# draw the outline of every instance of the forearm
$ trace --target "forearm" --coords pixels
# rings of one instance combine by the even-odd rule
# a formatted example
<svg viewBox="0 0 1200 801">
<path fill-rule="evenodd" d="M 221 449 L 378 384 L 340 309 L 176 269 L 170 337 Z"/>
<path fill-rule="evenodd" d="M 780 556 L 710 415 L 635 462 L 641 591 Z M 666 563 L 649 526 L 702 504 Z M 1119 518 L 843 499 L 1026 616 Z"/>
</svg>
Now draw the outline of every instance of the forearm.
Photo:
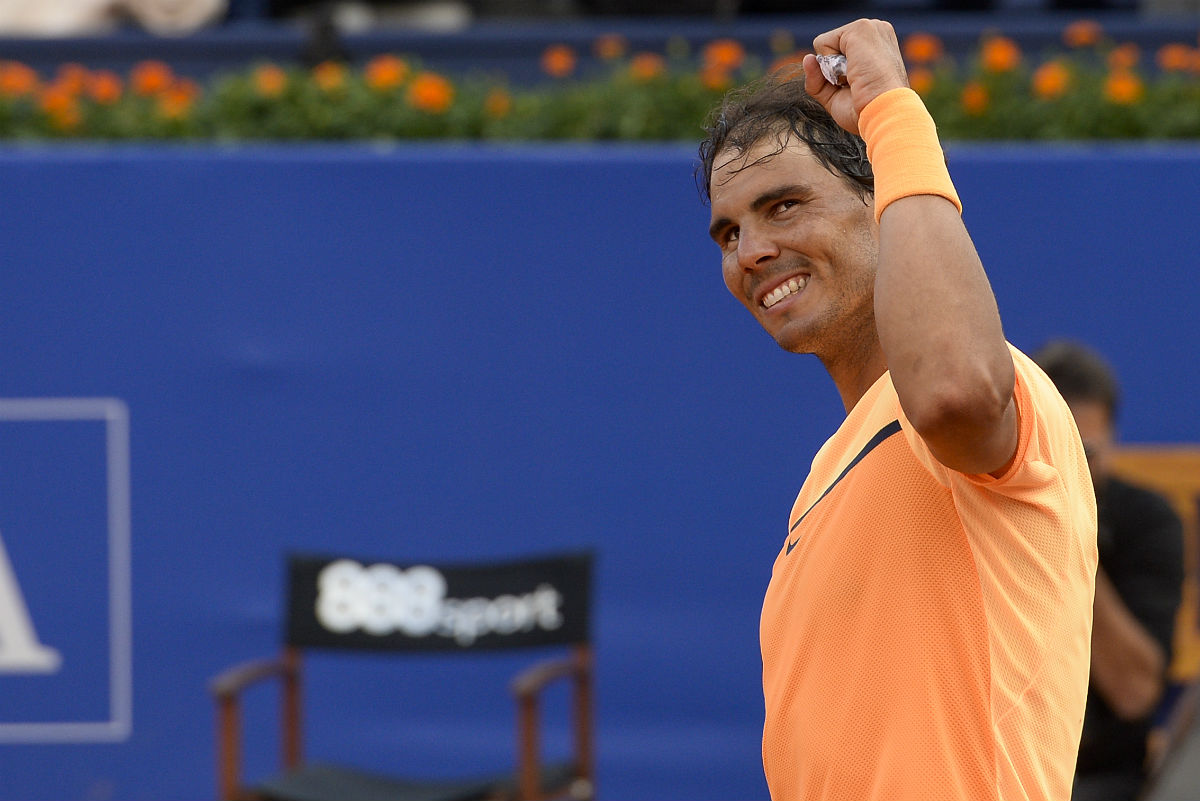
<svg viewBox="0 0 1200 801">
<path fill-rule="evenodd" d="M 922 420 L 937 417 L 948 404 L 959 404 L 971 414 L 992 425 L 1004 411 L 1013 392 L 1013 366 L 1001 326 L 998 310 L 986 275 L 956 208 L 949 201 L 934 195 L 919 195 L 892 202 L 881 216 L 879 258 L 875 289 L 876 325 L 892 379 L 907 414 L 919 428 Z"/>
<path fill-rule="evenodd" d="M 1165 654 L 1153 637 L 1145 630 L 1123 602 L 1102 568 L 1097 572 L 1093 624 L 1091 676 L 1093 684 L 1110 708 L 1123 720 L 1138 720 L 1151 713 L 1163 692 L 1165 661 Z"/>
<path fill-rule="evenodd" d="M 990 284 L 958 211 L 957 196 L 949 179 L 934 127 L 916 95 L 908 91 L 879 98 L 864 111 L 860 121 L 876 177 L 876 212 L 880 219 L 878 268 L 875 287 L 875 315 L 880 342 L 897 394 L 911 422 L 943 463 L 965 472 L 990 472 L 1005 463 L 1016 443 L 1011 402 L 1014 378 L 1013 367 Z"/>
</svg>

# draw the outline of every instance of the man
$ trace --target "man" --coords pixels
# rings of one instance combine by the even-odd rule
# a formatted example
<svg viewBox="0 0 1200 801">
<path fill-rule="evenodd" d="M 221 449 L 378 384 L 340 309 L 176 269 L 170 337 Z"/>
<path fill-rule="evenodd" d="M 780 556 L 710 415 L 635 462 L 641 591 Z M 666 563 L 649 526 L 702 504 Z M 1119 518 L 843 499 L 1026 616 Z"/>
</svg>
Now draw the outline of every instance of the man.
<svg viewBox="0 0 1200 801">
<path fill-rule="evenodd" d="M 711 235 L 720 247 L 725 284 L 783 348 L 819 357 L 841 395 L 848 418 L 818 453 L 794 506 L 763 606 L 761 636 L 766 713 L 762 753 L 768 785 L 775 800 L 1069 799 L 1086 695 L 1096 546 L 1095 505 L 1084 451 L 1066 405 L 1040 369 L 1005 341 L 989 284 L 964 225 L 932 121 L 908 83 L 895 35 L 887 22 L 861 20 L 816 37 L 817 55 L 845 54 L 847 86 L 829 83 L 813 55 L 805 57 L 802 77 L 775 79 L 726 99 L 700 152 L 711 208 Z M 788 409 L 763 425 L 778 428 L 803 409 Z"/>
<path fill-rule="evenodd" d="M 1165 687 L 1176 614 L 1181 600 L 1184 558 L 1181 521 L 1164 497 L 1116 478 L 1111 469 L 1119 391 L 1111 369 L 1097 353 L 1072 342 L 1052 342 L 1040 349 L 1033 357 L 1053 381 L 1071 409 L 1086 450 L 1097 497 L 1100 568 L 1097 573 L 1092 648 L 1091 682 L 1077 767 L 1075 801 L 1134 801 L 1145 782 L 1146 747 L 1155 712 Z"/>
</svg>

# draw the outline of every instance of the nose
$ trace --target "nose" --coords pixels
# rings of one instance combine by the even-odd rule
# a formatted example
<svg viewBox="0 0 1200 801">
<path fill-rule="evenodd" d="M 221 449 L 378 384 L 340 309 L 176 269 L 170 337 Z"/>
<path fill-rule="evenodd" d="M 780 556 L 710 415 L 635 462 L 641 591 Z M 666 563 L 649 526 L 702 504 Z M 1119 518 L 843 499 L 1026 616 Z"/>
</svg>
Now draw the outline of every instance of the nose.
<svg viewBox="0 0 1200 801">
<path fill-rule="evenodd" d="M 737 255 L 739 267 L 746 272 L 751 272 L 767 264 L 779 255 L 779 249 L 773 238 L 762 232 L 748 226 L 743 226 L 739 232 Z"/>
</svg>

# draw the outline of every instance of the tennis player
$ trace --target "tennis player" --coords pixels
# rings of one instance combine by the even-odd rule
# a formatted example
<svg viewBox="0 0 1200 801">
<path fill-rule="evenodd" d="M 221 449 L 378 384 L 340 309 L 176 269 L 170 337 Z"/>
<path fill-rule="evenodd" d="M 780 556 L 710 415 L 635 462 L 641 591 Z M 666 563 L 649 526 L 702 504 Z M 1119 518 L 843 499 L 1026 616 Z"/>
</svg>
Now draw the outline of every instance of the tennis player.
<svg viewBox="0 0 1200 801">
<path fill-rule="evenodd" d="M 762 750 L 767 783 L 775 801 L 1067 800 L 1070 796 L 1088 683 L 1091 614 L 1096 564 L 1096 508 L 1085 454 L 1069 410 L 1044 372 L 1005 340 L 991 287 L 967 231 L 932 119 L 908 82 L 894 30 L 886 21 L 860 20 L 815 38 L 816 55 L 845 55 L 845 76 L 834 85 L 809 54 L 800 75 L 776 77 L 725 98 L 699 151 L 711 209 L 711 236 L 719 246 L 726 286 L 785 350 L 820 358 L 840 394 L 848 416 L 819 452 L 794 504 L 765 599 L 760 629 L 766 711 Z M 771 405 L 766 427 L 786 432 L 788 420 L 804 414 L 804 401 Z"/>
</svg>

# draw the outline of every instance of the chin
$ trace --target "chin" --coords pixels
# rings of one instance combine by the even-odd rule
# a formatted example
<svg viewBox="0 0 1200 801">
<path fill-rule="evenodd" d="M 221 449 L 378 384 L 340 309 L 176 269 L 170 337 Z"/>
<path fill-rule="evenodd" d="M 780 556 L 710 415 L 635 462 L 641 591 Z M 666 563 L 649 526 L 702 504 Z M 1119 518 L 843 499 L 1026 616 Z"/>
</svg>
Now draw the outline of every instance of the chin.
<svg viewBox="0 0 1200 801">
<path fill-rule="evenodd" d="M 788 352 L 798 354 L 810 354 L 814 352 L 811 344 L 802 338 L 783 336 L 776 336 L 775 339 L 780 348 Z"/>
<path fill-rule="evenodd" d="M 805 332 L 796 330 L 791 326 L 787 326 L 780 330 L 770 333 L 779 347 L 790 353 L 807 354 L 814 352 L 811 337 L 807 336 Z"/>
</svg>

